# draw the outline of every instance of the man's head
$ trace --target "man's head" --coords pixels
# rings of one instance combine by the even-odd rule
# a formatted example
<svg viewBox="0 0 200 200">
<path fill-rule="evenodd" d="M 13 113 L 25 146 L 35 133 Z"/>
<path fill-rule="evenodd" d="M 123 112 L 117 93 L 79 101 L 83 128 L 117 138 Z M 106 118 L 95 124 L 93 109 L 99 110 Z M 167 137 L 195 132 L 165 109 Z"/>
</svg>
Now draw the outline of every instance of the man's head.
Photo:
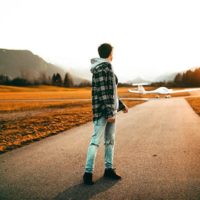
<svg viewBox="0 0 200 200">
<path fill-rule="evenodd" d="M 102 44 L 98 47 L 98 52 L 100 57 L 102 58 L 109 59 L 107 60 L 112 61 L 113 56 L 112 58 L 112 52 L 113 48 L 110 44 L 106 43 Z"/>
</svg>

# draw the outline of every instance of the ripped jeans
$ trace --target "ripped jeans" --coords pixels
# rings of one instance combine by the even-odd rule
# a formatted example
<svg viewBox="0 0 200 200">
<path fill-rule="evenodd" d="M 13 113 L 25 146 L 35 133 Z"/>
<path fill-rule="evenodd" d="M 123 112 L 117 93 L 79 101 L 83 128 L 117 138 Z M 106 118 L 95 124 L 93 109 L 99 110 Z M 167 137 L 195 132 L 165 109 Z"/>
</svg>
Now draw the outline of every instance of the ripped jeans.
<svg viewBox="0 0 200 200">
<path fill-rule="evenodd" d="M 93 134 L 91 138 L 90 144 L 88 148 L 87 157 L 86 161 L 85 172 L 92 173 L 94 169 L 95 161 L 99 145 L 100 145 L 100 142 L 103 135 L 104 133 L 104 138 L 105 152 L 104 157 L 105 169 L 109 168 L 113 168 L 113 160 L 114 152 L 115 134 L 116 122 L 112 123 L 107 122 L 106 118 L 105 117 L 101 117 L 100 119 L 94 121 L 94 130 Z"/>
</svg>

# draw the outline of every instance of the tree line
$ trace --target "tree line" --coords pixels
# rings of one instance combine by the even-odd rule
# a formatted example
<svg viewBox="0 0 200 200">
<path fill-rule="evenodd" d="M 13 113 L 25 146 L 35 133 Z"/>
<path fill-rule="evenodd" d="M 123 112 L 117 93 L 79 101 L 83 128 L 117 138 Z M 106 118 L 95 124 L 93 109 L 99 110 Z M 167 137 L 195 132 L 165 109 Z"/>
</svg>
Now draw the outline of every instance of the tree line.
<svg viewBox="0 0 200 200">
<path fill-rule="evenodd" d="M 63 80 L 62 77 L 59 73 L 54 73 L 52 77 L 48 77 L 48 79 L 44 73 L 42 73 L 39 79 L 34 81 L 31 81 L 23 77 L 17 77 L 13 79 L 9 78 L 9 76 L 5 75 L 0 75 L 0 85 L 24 86 L 39 85 L 50 85 L 66 87 L 87 87 L 91 86 L 91 82 L 86 80 L 82 80 L 79 84 L 75 84 L 73 78 L 70 73 L 66 73 Z M 200 68 L 197 68 L 193 70 L 188 70 L 182 73 L 178 73 L 175 77 L 173 81 L 163 82 L 155 82 L 150 85 L 157 87 L 163 86 L 170 87 L 200 87 Z M 121 83 L 120 82 L 118 86 L 130 86 L 129 84 Z"/>
<path fill-rule="evenodd" d="M 64 77 L 64 79 L 62 79 L 62 76 L 58 73 L 54 73 L 52 76 L 47 78 L 45 74 L 42 74 L 40 78 L 38 80 L 32 81 L 29 80 L 23 77 L 17 77 L 13 79 L 6 75 L 0 75 L 0 85 L 4 85 L 21 86 L 26 86 L 43 85 L 51 85 L 63 87 L 84 87 L 91 86 L 91 84 L 90 82 L 86 80 L 82 80 L 79 84 L 75 84 L 73 78 L 70 73 L 66 73 Z"/>
<path fill-rule="evenodd" d="M 169 81 L 165 81 L 155 82 L 151 84 L 151 86 L 158 87 L 163 87 L 161 86 L 170 87 L 200 87 L 200 68 L 195 68 L 197 69 L 191 70 L 191 69 L 181 73 L 177 73 L 174 79 L 175 80 Z"/>
<path fill-rule="evenodd" d="M 196 68 L 195 70 L 187 70 L 187 71 L 182 73 L 178 73 L 175 78 L 174 81 L 177 86 L 184 87 L 199 87 L 200 85 L 200 68 Z"/>
</svg>

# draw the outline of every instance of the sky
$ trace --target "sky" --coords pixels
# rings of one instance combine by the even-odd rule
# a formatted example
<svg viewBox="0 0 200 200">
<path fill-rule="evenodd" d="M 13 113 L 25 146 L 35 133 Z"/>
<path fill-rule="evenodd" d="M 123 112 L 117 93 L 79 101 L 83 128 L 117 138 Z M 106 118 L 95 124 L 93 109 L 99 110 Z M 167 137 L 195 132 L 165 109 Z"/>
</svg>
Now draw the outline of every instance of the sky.
<svg viewBox="0 0 200 200">
<path fill-rule="evenodd" d="M 113 54 L 113 68 L 118 77 L 121 82 L 140 77 L 151 80 L 162 74 L 181 71 L 200 66 L 200 28 L 199 24 L 200 16 L 200 2 L 197 0 L 96 0 L 0 0 L 0 48 L 13 49 L 27 49 L 40 56 L 48 62 L 58 65 L 67 70 L 72 70 L 78 75 L 84 78 L 88 77 L 90 66 L 90 59 L 94 57 L 98 57 L 97 49 L 100 44 L 105 42 L 109 43 L 114 47 Z"/>
</svg>

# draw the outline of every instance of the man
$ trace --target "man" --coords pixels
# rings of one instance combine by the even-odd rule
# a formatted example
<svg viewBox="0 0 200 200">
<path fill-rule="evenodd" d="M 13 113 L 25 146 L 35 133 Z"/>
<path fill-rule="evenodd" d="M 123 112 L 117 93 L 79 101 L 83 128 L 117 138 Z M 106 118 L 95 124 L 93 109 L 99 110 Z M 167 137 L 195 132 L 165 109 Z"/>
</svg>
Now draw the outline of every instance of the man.
<svg viewBox="0 0 200 200">
<path fill-rule="evenodd" d="M 92 105 L 93 115 L 94 131 L 90 143 L 87 154 L 86 164 L 85 168 L 85 172 L 83 176 L 83 180 L 84 184 L 90 185 L 94 184 L 92 178 L 95 162 L 97 152 L 100 142 L 101 137 L 104 133 L 105 155 L 104 159 L 105 161 L 105 168 L 104 177 L 113 179 L 118 180 L 122 178 L 116 174 L 115 169 L 113 169 L 113 163 L 114 149 L 115 137 L 116 117 L 117 111 L 123 110 L 125 113 L 128 112 L 127 106 L 122 103 L 118 98 L 117 91 L 117 87 L 118 81 L 116 76 L 113 71 L 112 67 L 111 62 L 113 58 L 113 47 L 109 44 L 105 43 L 99 46 L 98 51 L 100 58 L 95 58 L 91 60 L 92 66 L 91 65 L 92 79 Z"/>
</svg>

